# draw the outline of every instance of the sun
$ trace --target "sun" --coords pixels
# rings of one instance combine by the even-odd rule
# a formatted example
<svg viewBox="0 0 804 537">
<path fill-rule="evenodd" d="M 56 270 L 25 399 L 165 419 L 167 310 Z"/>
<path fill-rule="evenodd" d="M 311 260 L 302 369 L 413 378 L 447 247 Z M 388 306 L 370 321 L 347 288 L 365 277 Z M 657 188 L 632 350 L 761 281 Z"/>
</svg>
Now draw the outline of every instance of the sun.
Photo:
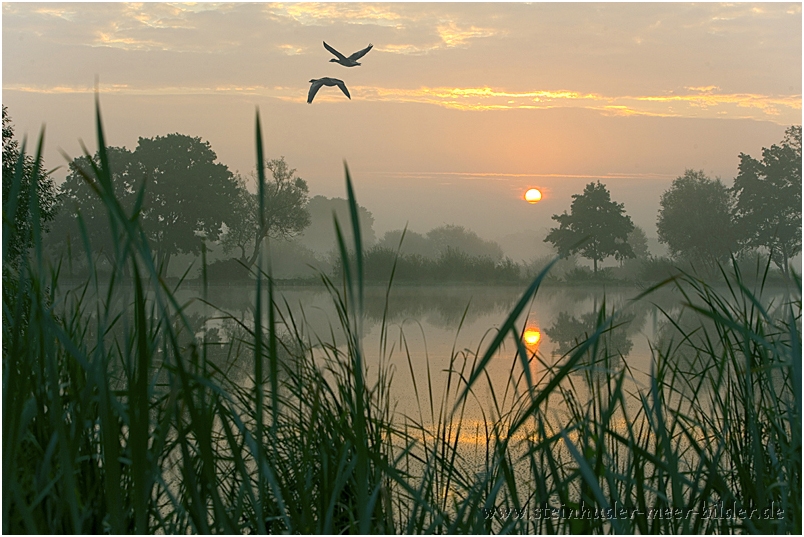
<svg viewBox="0 0 804 537">
<path fill-rule="evenodd" d="M 537 203 L 542 199 L 542 195 L 541 191 L 535 188 L 530 188 L 532 189 L 527 190 L 524 195 L 524 199 L 530 203 Z"/>
</svg>

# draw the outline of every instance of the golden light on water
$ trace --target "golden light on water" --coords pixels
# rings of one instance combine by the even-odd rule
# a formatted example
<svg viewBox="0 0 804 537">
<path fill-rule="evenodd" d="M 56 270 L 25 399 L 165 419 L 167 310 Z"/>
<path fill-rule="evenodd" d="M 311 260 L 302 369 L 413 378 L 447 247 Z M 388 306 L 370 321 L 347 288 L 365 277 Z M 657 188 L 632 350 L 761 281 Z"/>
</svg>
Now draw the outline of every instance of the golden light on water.
<svg viewBox="0 0 804 537">
<path fill-rule="evenodd" d="M 535 188 L 530 188 L 532 189 L 527 190 L 524 195 L 524 199 L 530 203 L 535 203 L 539 202 L 542 198 L 542 194 L 540 190 Z"/>
</svg>

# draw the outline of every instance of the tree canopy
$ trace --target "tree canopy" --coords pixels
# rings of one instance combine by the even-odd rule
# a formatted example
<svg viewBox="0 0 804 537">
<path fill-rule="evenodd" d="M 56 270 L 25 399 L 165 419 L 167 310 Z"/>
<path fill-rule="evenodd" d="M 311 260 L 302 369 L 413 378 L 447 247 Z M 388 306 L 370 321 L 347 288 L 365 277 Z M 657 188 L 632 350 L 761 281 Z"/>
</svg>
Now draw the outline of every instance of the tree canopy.
<svg viewBox="0 0 804 537">
<path fill-rule="evenodd" d="M 24 250 L 30 245 L 32 238 L 31 192 L 33 179 L 36 171 L 36 194 L 39 211 L 39 219 L 43 231 L 47 230 L 49 222 L 53 220 L 57 210 L 56 199 L 57 190 L 53 180 L 44 168 L 44 164 L 41 160 L 37 163 L 35 157 L 26 153 L 20 163 L 21 148 L 15 138 L 14 127 L 6 106 L 2 106 L 2 134 L 3 142 L 2 167 L 3 219 L 13 223 L 16 233 L 9 237 L 4 261 L 16 262 Z M 14 215 L 7 215 L 5 211 L 12 192 L 19 163 L 21 172 Z"/>
<path fill-rule="evenodd" d="M 436 250 L 442 254 L 448 249 L 453 249 L 475 257 L 488 257 L 496 261 L 502 260 L 503 254 L 502 249 L 496 242 L 485 240 L 478 236 L 474 231 L 468 230 L 462 226 L 450 225 L 445 225 L 433 229 L 427 233 L 427 237 L 434 245 Z"/>
<path fill-rule="evenodd" d="M 170 255 L 177 253 L 200 253 L 202 237 L 213 242 L 219 239 L 224 221 L 233 220 L 237 187 L 237 183 L 233 175 L 225 165 L 216 161 L 217 156 L 209 144 L 199 138 L 176 133 L 152 138 L 140 138 L 134 157 L 142 170 L 147 187 L 142 212 L 143 229 L 160 255 L 160 261 L 167 265 Z"/>
<path fill-rule="evenodd" d="M 690 261 L 701 261 L 710 266 L 725 261 L 731 253 L 737 250 L 736 235 L 731 216 L 733 201 L 730 191 L 719 179 L 709 179 L 702 170 L 698 171 L 687 169 L 684 174 L 674 180 L 669 190 L 661 195 L 657 227 L 659 241 L 667 244 L 672 256 Z"/>
<path fill-rule="evenodd" d="M 647 236 L 644 230 L 639 226 L 635 225 L 633 230 L 628 235 L 627 242 L 631 247 L 635 258 L 640 259 L 645 259 L 651 256 L 650 255 Z"/>
<path fill-rule="evenodd" d="M 762 150 L 762 159 L 758 160 L 741 152 L 738 174 L 734 182 L 733 191 L 736 197 L 734 215 L 740 238 L 744 246 L 759 248 L 764 247 L 771 251 L 772 260 L 787 273 L 789 259 L 801 251 L 802 215 L 801 211 L 802 197 L 802 129 L 800 125 L 788 128 L 781 143 Z"/>
<path fill-rule="evenodd" d="M 68 242 L 74 244 L 73 255 L 79 255 L 82 239 L 77 217 L 79 214 L 84 224 L 86 233 L 94 252 L 100 254 L 110 260 L 114 249 L 114 242 L 119 239 L 113 236 L 108 224 L 109 220 L 108 210 L 99 197 L 86 182 L 84 175 L 92 177 L 92 168 L 89 157 L 83 156 L 74 159 L 69 165 L 69 173 L 59 188 L 58 200 L 60 205 L 60 210 L 55 219 L 53 229 L 48 238 L 49 242 L 60 245 Z M 115 195 L 125 209 L 132 209 L 135 197 L 133 187 L 138 177 L 142 177 L 142 171 L 138 166 L 131 151 L 123 147 L 107 147 L 106 151 Z M 98 152 L 91 158 L 95 165 L 100 166 L 100 158 Z"/>
<path fill-rule="evenodd" d="M 259 193 L 252 194 L 247 188 L 245 180 L 237 177 L 237 190 L 234 201 L 235 209 L 232 218 L 226 222 L 227 230 L 222 239 L 224 252 L 228 253 L 234 250 L 240 250 L 240 261 L 250 267 L 257 260 L 259 243 L 267 237 L 275 239 L 286 239 L 295 236 L 310 224 L 310 216 L 306 208 L 308 201 L 308 187 L 306 182 L 296 175 L 296 169 L 289 169 L 283 157 L 266 161 L 265 165 L 271 176 L 264 186 L 263 204 L 264 208 L 264 222 L 260 222 L 259 209 Z M 251 178 L 256 181 L 254 173 Z"/>
<path fill-rule="evenodd" d="M 210 145 L 199 138 L 180 134 L 170 134 L 153 138 L 140 138 L 136 150 L 132 152 L 125 148 L 107 147 L 115 192 L 124 207 L 131 207 L 141 189 L 145 189 L 139 216 L 145 233 L 158 257 L 158 262 L 166 269 L 171 255 L 179 253 L 199 254 L 203 237 L 209 240 L 218 240 L 224 222 L 233 219 L 237 186 L 235 178 L 225 165 L 216 161 L 217 157 Z M 77 229 L 69 222 L 77 209 L 84 218 L 90 238 L 94 241 L 93 248 L 104 249 L 116 238 L 110 236 L 106 224 L 105 209 L 81 176 L 79 169 L 90 171 L 88 156 L 75 158 L 70 165 L 70 172 L 60 191 L 60 201 L 67 211 L 64 216 L 65 230 Z"/>
<path fill-rule="evenodd" d="M 342 198 L 328 198 L 320 194 L 311 198 L 307 206 L 310 216 L 310 224 L 297 239 L 300 244 L 318 253 L 326 253 L 337 249 L 337 244 L 333 220 L 333 216 L 337 217 L 342 230 L 347 229 L 351 222 L 348 201 Z M 364 248 L 371 247 L 376 241 L 376 236 L 373 228 L 374 217 L 365 207 L 358 205 L 358 219 Z M 350 232 L 346 232 L 344 239 L 348 248 L 354 249 L 353 239 Z"/>
<path fill-rule="evenodd" d="M 409 229 L 405 230 L 398 229 L 396 230 L 387 231 L 377 243 L 377 247 L 385 249 L 394 252 L 399 251 L 400 255 L 417 255 L 428 258 L 434 259 L 438 256 L 438 252 L 435 247 L 432 241 L 424 235 Z M 402 236 L 404 231 L 404 240 Z M 400 248 L 400 240 L 402 242 Z"/>
<path fill-rule="evenodd" d="M 565 255 L 578 252 L 582 256 L 593 261 L 594 272 L 597 272 L 599 262 L 611 256 L 618 260 L 634 257 L 634 253 L 627 240 L 634 227 L 630 217 L 625 214 L 624 204 L 612 201 L 608 189 L 599 182 L 586 185 L 583 194 L 574 194 L 570 212 L 551 216 L 561 225 L 557 228 L 552 228 L 544 240 L 553 244 L 561 255 Z"/>
<path fill-rule="evenodd" d="M 449 250 L 460 252 L 472 257 L 487 257 L 495 261 L 503 259 L 503 249 L 494 241 L 484 240 L 473 231 L 457 225 L 444 225 L 430 230 L 425 235 L 406 229 L 400 252 L 401 255 L 418 255 L 431 259 L 436 259 Z M 392 251 L 397 251 L 403 230 L 392 230 L 384 234 L 378 245 Z"/>
</svg>

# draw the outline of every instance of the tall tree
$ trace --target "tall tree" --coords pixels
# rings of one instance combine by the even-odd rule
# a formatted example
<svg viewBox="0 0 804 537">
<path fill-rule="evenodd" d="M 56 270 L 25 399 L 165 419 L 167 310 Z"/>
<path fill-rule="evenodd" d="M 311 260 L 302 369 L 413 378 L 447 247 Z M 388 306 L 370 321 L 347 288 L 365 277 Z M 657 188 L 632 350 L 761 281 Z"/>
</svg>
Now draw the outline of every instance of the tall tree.
<svg viewBox="0 0 804 537">
<path fill-rule="evenodd" d="M 3 216 L 4 220 L 13 221 L 16 232 L 8 241 L 5 262 L 16 262 L 24 250 L 30 245 L 32 238 L 32 222 L 33 216 L 30 211 L 32 184 L 37 163 L 34 157 L 27 153 L 19 163 L 21 150 L 15 137 L 13 124 L 6 106 L 2 106 L 2 136 L 3 140 L 2 167 L 2 194 L 4 211 Z M 40 161 L 36 184 L 36 193 L 39 210 L 39 216 L 42 231 L 46 231 L 56 212 L 56 185 L 44 168 L 44 163 Z M 22 172 L 14 215 L 4 214 L 10 198 L 18 164 L 20 163 Z"/>
<path fill-rule="evenodd" d="M 618 260 L 634 257 L 634 253 L 627 241 L 628 235 L 634 228 L 631 218 L 625 214 L 624 204 L 612 201 L 608 189 L 599 182 L 587 184 L 582 194 L 572 195 L 573 200 L 569 214 L 554 215 L 551 217 L 561 225 L 557 228 L 552 228 L 544 240 L 553 244 L 560 254 L 564 255 L 578 252 L 584 257 L 592 260 L 595 274 L 597 271 L 599 262 L 611 256 Z"/>
<path fill-rule="evenodd" d="M 702 170 L 698 171 L 687 169 L 684 174 L 674 180 L 669 190 L 661 195 L 657 227 L 659 241 L 667 244 L 672 256 L 676 258 L 703 262 L 711 267 L 728 259 L 729 255 L 737 250 L 736 236 L 731 217 L 733 199 L 729 190 L 719 179 L 709 179 Z"/>
<path fill-rule="evenodd" d="M 237 192 L 237 183 L 233 175 L 224 164 L 216 162 L 217 157 L 210 145 L 199 138 L 178 134 L 170 134 L 153 138 L 141 138 L 134 153 L 125 148 L 109 147 L 107 151 L 115 194 L 125 207 L 131 208 L 139 192 L 144 188 L 143 202 L 139 215 L 143 230 L 150 241 L 162 270 L 166 272 L 171 255 L 178 253 L 199 254 L 203 237 L 213 241 L 218 239 L 225 221 L 232 220 Z M 76 210 L 82 214 L 94 250 L 109 255 L 115 237 L 110 237 L 106 209 L 78 171 L 82 170 L 92 176 L 88 156 L 75 158 L 70 165 L 70 172 L 60 191 L 60 201 L 65 210 L 59 226 L 59 235 L 77 239 Z M 98 162 L 98 154 L 92 158 Z"/>
<path fill-rule="evenodd" d="M 59 247 L 68 242 L 78 246 L 72 249 L 73 256 L 78 256 L 82 250 L 80 246 L 82 239 L 77 217 L 80 213 L 93 252 L 101 254 L 110 262 L 114 249 L 114 242 L 119 238 L 111 236 L 108 211 L 97 194 L 86 181 L 85 176 L 94 177 L 89 157 L 83 156 L 74 159 L 69 165 L 69 172 L 64 182 L 60 185 L 58 198 L 60 209 L 54 221 L 53 230 L 48 237 L 50 243 Z M 134 158 L 133 153 L 124 147 L 107 147 L 106 151 L 115 195 L 124 208 L 130 209 L 134 202 L 135 195 L 134 187 L 143 178 L 143 171 Z M 100 165 L 99 153 L 91 157 L 96 166 Z"/>
<path fill-rule="evenodd" d="M 225 165 L 216 161 L 217 156 L 208 143 L 199 138 L 176 133 L 152 138 L 140 138 L 134 156 L 143 173 L 143 179 L 146 183 L 146 193 L 142 211 L 143 229 L 159 255 L 159 263 L 166 272 L 171 254 L 186 253 L 199 254 L 203 238 L 212 241 L 219 240 L 223 222 L 233 220 L 234 204 L 237 194 L 237 183 L 233 175 Z M 133 188 L 138 191 L 141 182 Z"/>
<path fill-rule="evenodd" d="M 271 174 L 271 180 L 267 181 L 264 188 L 264 221 L 260 222 L 259 207 L 259 193 L 253 194 L 249 192 L 243 179 L 239 177 L 235 202 L 235 210 L 231 219 L 226 222 L 227 230 L 222 239 L 225 254 L 239 248 L 241 254 L 240 261 L 249 267 L 254 264 L 259 253 L 259 245 L 266 237 L 288 239 L 298 234 L 310 224 L 310 216 L 306 208 L 308 200 L 308 184 L 296 175 L 296 169 L 289 169 L 283 157 L 265 162 L 266 167 Z"/>
<path fill-rule="evenodd" d="M 789 127 L 781 144 L 762 149 L 762 160 L 757 160 L 746 154 L 741 153 L 738 174 L 734 182 L 733 191 L 737 197 L 734 213 L 739 236 L 745 246 L 757 248 L 764 247 L 771 251 L 773 261 L 787 274 L 789 259 L 801 251 L 802 217 L 801 209 L 802 199 L 802 126 Z"/>
</svg>

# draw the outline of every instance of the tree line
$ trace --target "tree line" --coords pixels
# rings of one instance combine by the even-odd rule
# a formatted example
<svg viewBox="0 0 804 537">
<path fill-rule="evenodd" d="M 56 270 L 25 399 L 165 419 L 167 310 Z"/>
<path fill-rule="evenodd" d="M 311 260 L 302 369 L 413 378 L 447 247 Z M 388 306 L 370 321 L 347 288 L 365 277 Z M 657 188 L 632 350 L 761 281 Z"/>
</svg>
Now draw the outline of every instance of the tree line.
<svg viewBox="0 0 804 537">
<path fill-rule="evenodd" d="M 474 232 L 461 226 L 443 225 L 423 234 L 408 230 L 389 230 L 377 244 L 365 251 L 364 268 L 366 278 L 371 281 L 387 282 L 393 272 L 395 281 L 421 283 L 429 282 L 498 283 L 517 282 L 521 280 L 520 267 L 509 258 L 504 258 L 502 249 L 496 242 L 484 240 Z"/>
<path fill-rule="evenodd" d="M 790 259 L 801 252 L 802 138 L 801 125 L 786 129 L 783 141 L 763 150 L 760 160 L 742 152 L 737 175 L 732 186 L 728 187 L 718 178 L 712 179 L 702 171 L 687 169 L 661 196 L 657 224 L 658 240 L 667 245 L 673 259 L 712 268 L 728 260 L 730 256 L 759 249 L 767 251 L 772 261 L 787 275 Z M 607 188 L 599 181 L 588 184 L 582 193 L 573 195 L 570 212 L 551 216 L 560 226 L 551 229 L 544 241 L 552 244 L 558 252 L 565 255 L 577 253 L 593 262 L 594 272 L 598 272 L 598 263 L 610 257 L 620 260 L 636 257 L 629 236 L 636 228 L 621 203 L 613 201 Z"/>
<path fill-rule="evenodd" d="M 305 207 L 308 197 L 308 186 L 282 158 L 265 161 L 269 179 L 264 190 L 265 221 L 260 222 L 258 217 L 259 195 L 248 190 L 246 179 L 230 171 L 227 166 L 219 162 L 209 143 L 198 138 L 180 134 L 169 134 L 152 138 L 140 138 L 134 151 L 121 147 L 107 147 L 115 192 L 122 205 L 139 218 L 158 258 L 156 263 L 166 272 L 172 255 L 183 253 L 200 254 L 203 241 L 220 242 L 226 253 L 237 252 L 240 261 L 249 267 L 256 261 L 259 243 L 267 237 L 290 237 L 301 231 L 310 222 Z M 75 158 L 69 165 L 69 174 L 57 193 L 61 209 L 55 219 L 51 238 L 58 242 L 75 242 L 84 236 L 88 238 L 95 252 L 110 254 L 115 238 L 105 224 L 107 217 L 105 209 L 86 178 L 90 169 L 89 156 Z M 97 154 L 92 159 L 98 164 L 99 158 Z"/>
<path fill-rule="evenodd" d="M 264 221 L 259 221 L 259 195 L 248 188 L 257 182 L 255 171 L 244 177 L 219 162 L 208 141 L 178 133 L 139 139 L 135 150 L 111 146 L 107 150 L 116 195 L 132 217 L 138 217 L 155 253 L 158 266 L 166 273 L 171 257 L 177 254 L 200 254 L 203 242 L 218 244 L 231 261 L 220 271 L 224 276 L 234 264 L 249 268 L 255 264 L 263 239 L 290 239 L 306 231 L 318 241 L 331 239 L 331 217 L 311 220 L 310 207 L 335 208 L 338 202 L 319 196 L 310 199 L 307 183 L 282 158 L 265 161 L 268 179 L 263 193 Z M 763 249 L 786 275 L 790 259 L 801 251 L 801 125 L 788 128 L 782 141 L 762 150 L 761 159 L 741 153 L 738 173 L 731 188 L 701 171 L 687 170 L 661 196 L 657 224 L 658 240 L 667 245 L 673 259 L 714 267 L 735 254 Z M 393 256 L 399 253 L 399 279 L 422 281 L 425 274 L 438 279 L 451 278 L 461 270 L 475 273 L 474 282 L 493 275 L 492 280 L 515 280 L 515 263 L 503 258 L 500 247 L 459 226 L 441 226 L 424 235 L 408 230 L 401 244 L 402 230 L 388 232 L 366 256 L 373 280 L 390 273 Z M 108 225 L 107 211 L 93 190 L 91 166 L 100 164 L 98 153 L 72 160 L 65 182 L 57 188 L 50 174 L 44 171 L 34 190 L 24 187 L 21 194 L 36 191 L 39 219 L 50 243 L 80 258 L 87 244 L 93 253 L 111 258 L 116 239 Z M 563 255 L 577 254 L 591 261 L 596 274 L 600 263 L 611 256 L 620 261 L 647 257 L 646 236 L 611 196 L 606 186 L 598 181 L 587 184 L 582 193 L 573 195 L 570 210 L 552 217 L 558 224 L 544 239 Z M 25 177 L 31 177 L 34 167 L 45 168 L 31 156 L 20 159 L 21 150 L 7 108 L 3 105 L 3 198 L 6 203 L 16 167 L 22 167 Z M 28 197 L 16 203 L 17 243 L 3 246 L 20 256 L 32 218 Z M 367 227 L 373 239 L 372 215 L 361 207 L 361 227 Z"/>
<path fill-rule="evenodd" d="M 265 221 L 258 221 L 259 194 L 250 191 L 246 179 L 219 162 L 209 143 L 198 138 L 176 133 L 152 138 L 139 138 L 137 147 L 133 151 L 123 147 L 107 147 L 107 153 L 115 194 L 132 218 L 138 218 L 153 247 L 158 265 L 165 273 L 172 255 L 184 253 L 199 255 L 204 241 L 220 243 L 225 253 L 236 253 L 240 262 L 249 267 L 256 262 L 259 243 L 266 238 L 289 238 L 301 232 L 311 222 L 307 210 L 308 186 L 282 158 L 267 160 L 268 180 L 264 190 Z M 94 254 L 110 259 L 117 239 L 108 225 L 107 210 L 96 193 L 91 165 L 100 165 L 100 157 L 97 152 L 93 157 L 83 156 L 70 161 L 66 180 L 58 188 L 49 173 L 43 172 L 36 186 L 39 203 L 39 218 L 49 244 L 60 249 L 66 244 L 71 255 L 79 258 L 87 245 Z M 29 155 L 20 160 L 21 152 L 7 108 L 3 105 L 3 199 L 5 204 L 11 194 L 11 185 L 17 165 L 25 170 L 22 193 L 30 191 L 25 182 L 31 179 L 34 165 L 44 166 Z M 17 205 L 17 229 L 24 230 L 32 220 L 28 199 L 20 199 Z M 11 252 L 23 252 L 25 244 L 10 244 Z M 28 234 L 24 232 L 17 235 L 23 243 Z M 256 181 L 252 172 L 249 179 Z"/>
</svg>

